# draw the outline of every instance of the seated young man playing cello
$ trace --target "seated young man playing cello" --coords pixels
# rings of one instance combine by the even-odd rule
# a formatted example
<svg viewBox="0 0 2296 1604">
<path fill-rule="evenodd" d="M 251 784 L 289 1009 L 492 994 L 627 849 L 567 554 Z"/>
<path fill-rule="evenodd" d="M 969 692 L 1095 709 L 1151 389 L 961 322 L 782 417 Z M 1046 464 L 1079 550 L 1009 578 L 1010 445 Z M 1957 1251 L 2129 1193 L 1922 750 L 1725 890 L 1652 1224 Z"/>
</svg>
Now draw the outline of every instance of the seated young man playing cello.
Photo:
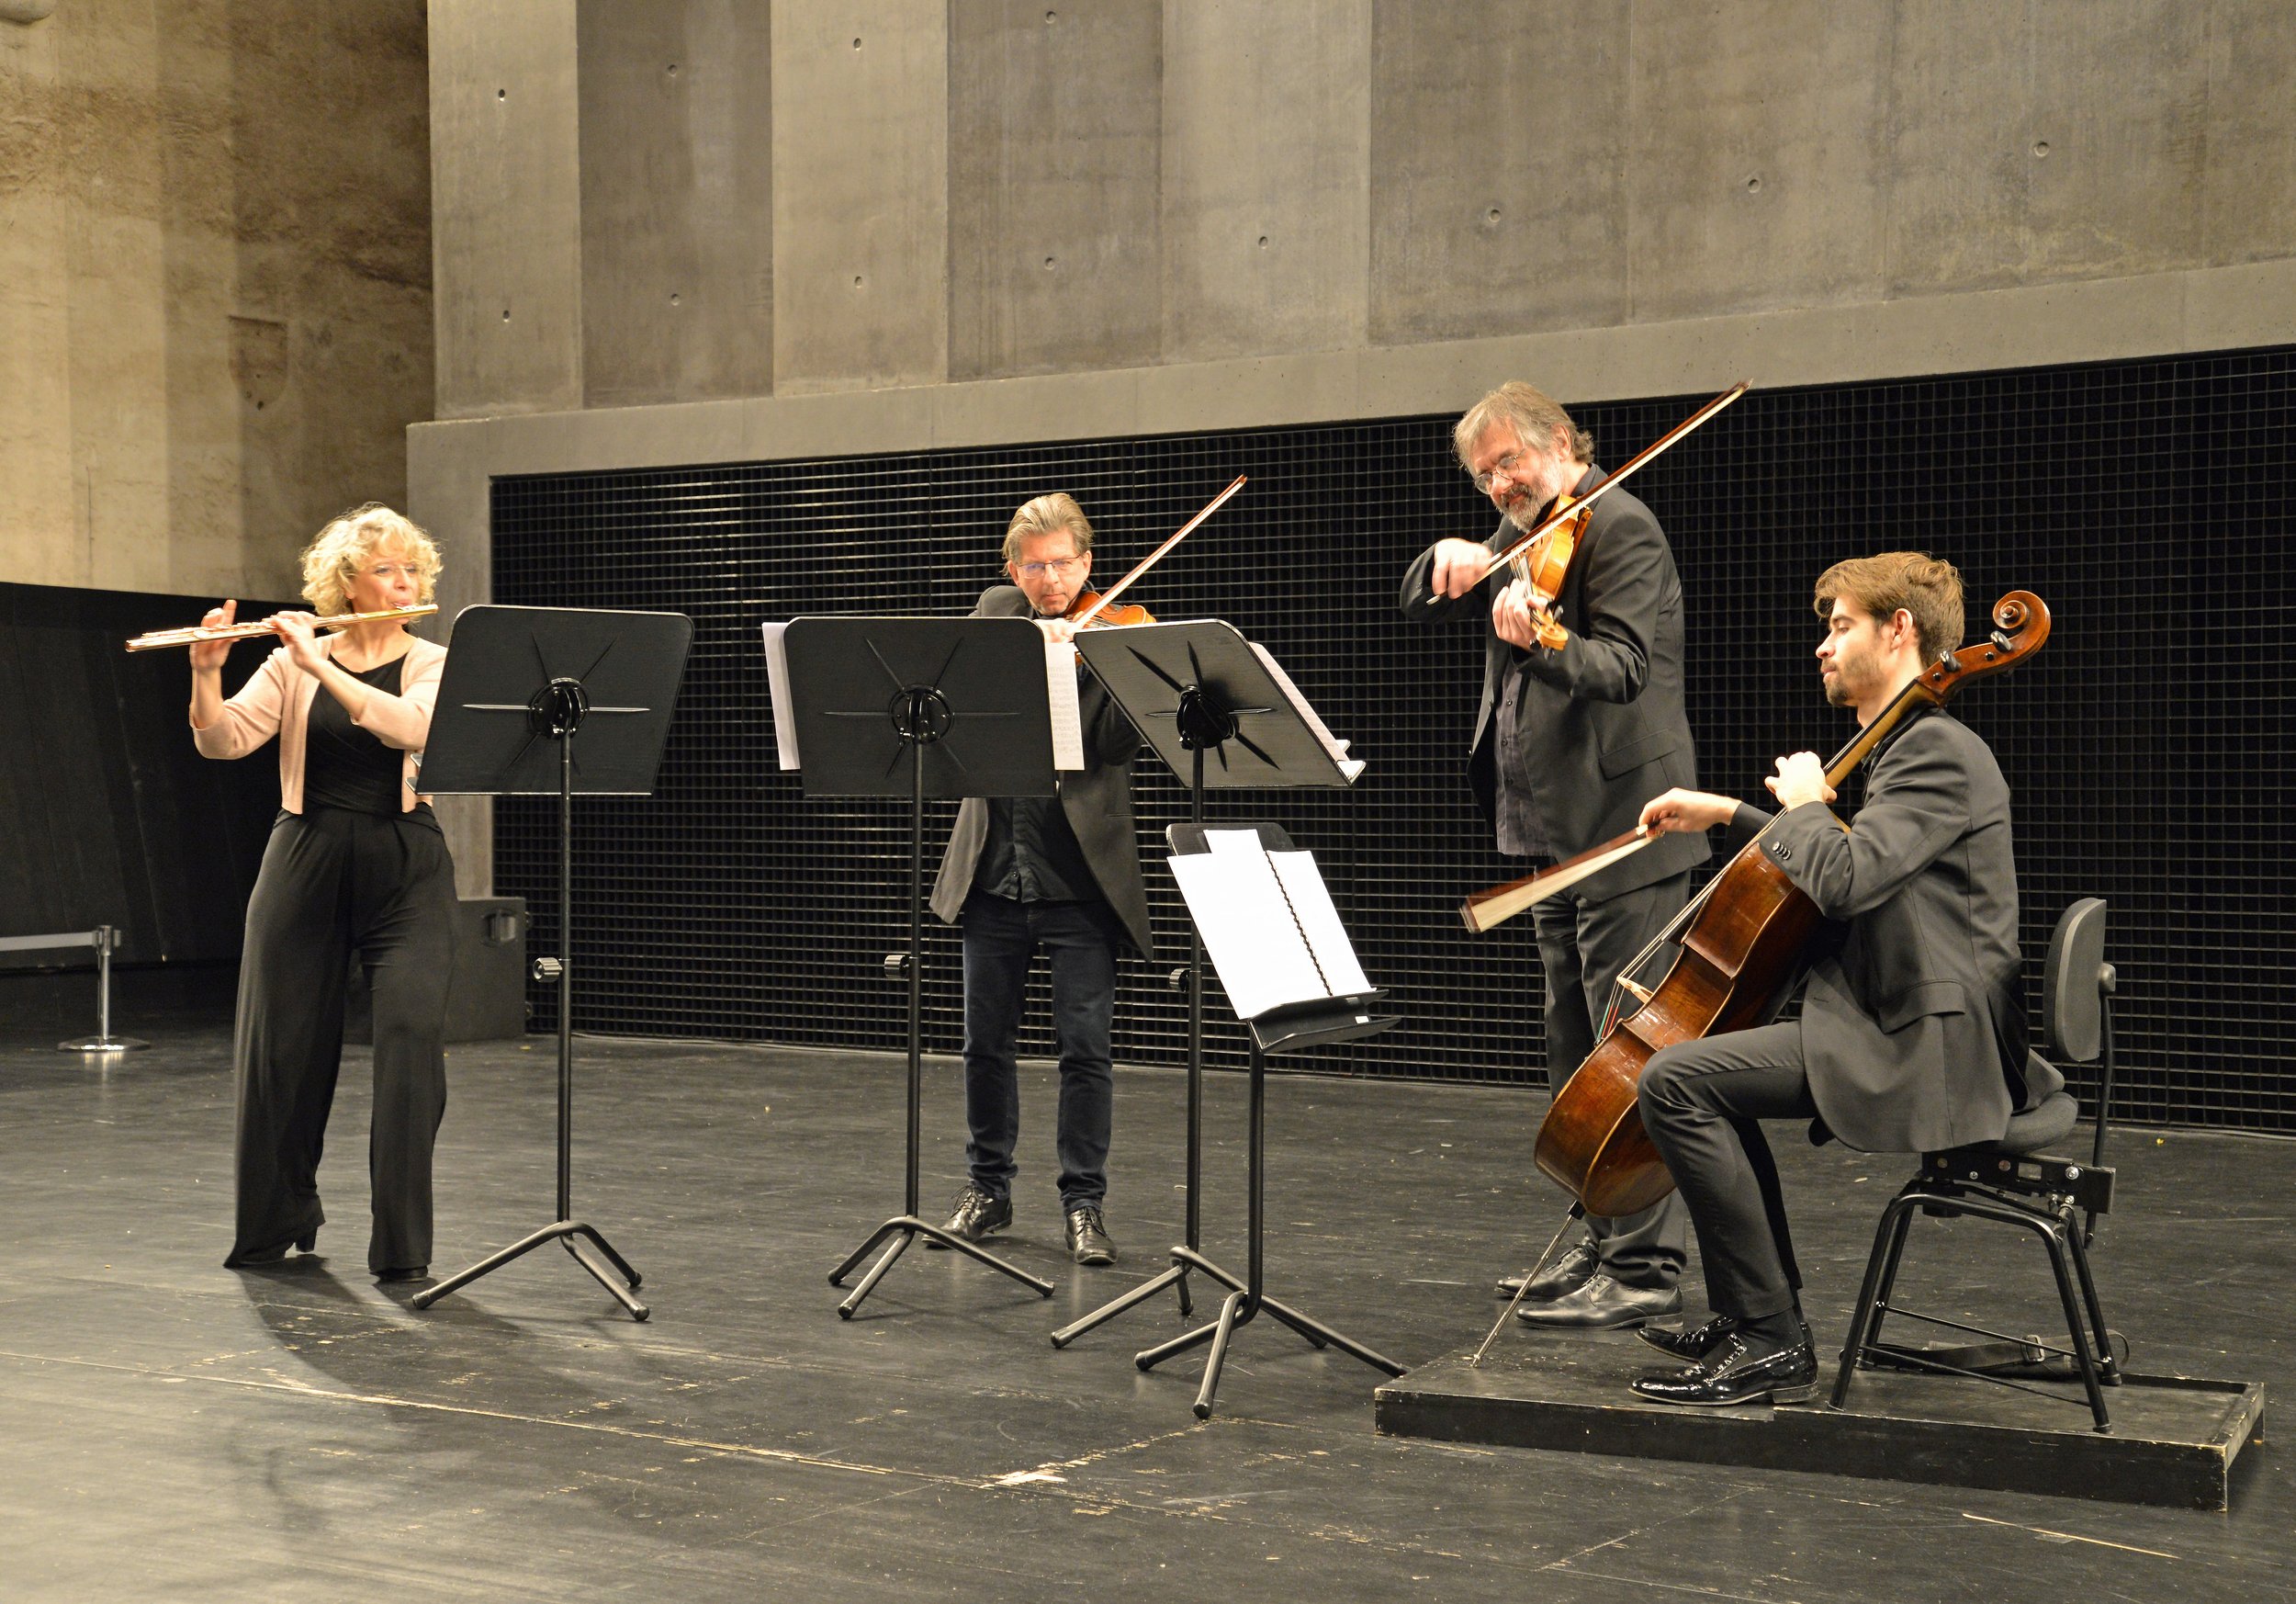
<svg viewBox="0 0 2296 1604">
<path fill-rule="evenodd" d="M 1716 795 L 1674 789 L 1651 800 L 1641 818 L 1651 830 L 1689 832 L 1727 825 L 1733 848 L 1762 836 L 1761 850 L 1826 916 L 1847 925 L 1840 945 L 1811 969 L 1800 1019 L 1670 1045 L 1650 1058 L 1638 1085 L 1639 1115 L 1683 1196 L 1697 1235 L 1712 1318 L 1678 1335 L 1645 1328 L 1642 1337 L 1689 1365 L 1639 1377 L 1633 1389 L 1646 1398 L 1691 1406 L 1798 1400 L 1812 1390 L 1818 1372 L 1774 1168 L 1757 1121 L 1812 1120 L 1852 1147 L 1869 1151 L 1928 1151 L 1999 1138 L 2022 1097 L 2026 1042 L 2009 786 L 1984 740 L 1940 708 L 1905 718 L 1866 758 L 1865 798 L 1846 830 L 1825 805 L 1836 798 L 1815 752 L 1781 757 L 1766 785 L 1782 809 L 1778 815 Z M 1952 565 L 1915 552 L 1891 552 L 1837 564 L 1817 581 L 1816 610 L 1828 622 L 1817 656 L 1826 697 L 1866 727 L 1963 635 L 1963 586 Z"/>
</svg>

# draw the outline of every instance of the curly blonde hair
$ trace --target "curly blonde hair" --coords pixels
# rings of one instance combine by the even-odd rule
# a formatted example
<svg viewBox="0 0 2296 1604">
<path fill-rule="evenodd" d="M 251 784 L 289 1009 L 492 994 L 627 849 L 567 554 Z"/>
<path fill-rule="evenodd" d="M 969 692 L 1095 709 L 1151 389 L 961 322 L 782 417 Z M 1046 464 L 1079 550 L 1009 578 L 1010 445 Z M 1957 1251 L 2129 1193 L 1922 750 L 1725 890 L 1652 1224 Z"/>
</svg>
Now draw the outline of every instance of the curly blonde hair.
<svg viewBox="0 0 2296 1604">
<path fill-rule="evenodd" d="M 325 525 L 302 553 L 303 595 L 318 615 L 324 616 L 351 612 L 347 595 L 348 583 L 378 546 L 398 545 L 419 567 L 418 602 L 427 604 L 434 598 L 435 581 L 444 565 L 436 545 L 428 534 L 406 516 L 381 503 L 370 503 L 342 514 Z"/>
</svg>

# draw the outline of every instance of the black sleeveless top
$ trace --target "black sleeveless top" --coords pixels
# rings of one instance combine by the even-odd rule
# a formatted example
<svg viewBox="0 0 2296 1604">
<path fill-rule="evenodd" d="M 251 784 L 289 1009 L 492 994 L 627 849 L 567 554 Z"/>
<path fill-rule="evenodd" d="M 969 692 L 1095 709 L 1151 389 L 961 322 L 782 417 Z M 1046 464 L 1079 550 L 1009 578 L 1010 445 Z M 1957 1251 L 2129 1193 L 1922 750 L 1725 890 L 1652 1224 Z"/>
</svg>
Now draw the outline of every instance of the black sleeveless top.
<svg viewBox="0 0 2296 1604">
<path fill-rule="evenodd" d="M 383 743 L 374 733 L 356 725 L 342 703 L 322 687 L 313 696 L 307 726 L 303 800 L 306 812 L 318 807 L 394 817 L 402 816 L 404 752 Z M 404 655 L 352 676 L 377 692 L 400 695 L 406 659 Z M 434 825 L 434 817 L 427 804 L 420 804 L 405 817 Z"/>
</svg>

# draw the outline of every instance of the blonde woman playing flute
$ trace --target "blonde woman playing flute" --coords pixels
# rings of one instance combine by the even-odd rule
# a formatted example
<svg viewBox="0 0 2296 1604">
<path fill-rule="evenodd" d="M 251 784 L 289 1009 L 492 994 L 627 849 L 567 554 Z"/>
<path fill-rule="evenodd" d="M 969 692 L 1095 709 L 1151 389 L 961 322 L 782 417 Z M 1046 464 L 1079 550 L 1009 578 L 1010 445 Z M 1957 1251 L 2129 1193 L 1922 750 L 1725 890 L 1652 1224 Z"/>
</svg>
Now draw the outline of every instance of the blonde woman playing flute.
<svg viewBox="0 0 2296 1604">
<path fill-rule="evenodd" d="M 321 617 L 405 607 L 430 601 L 442 563 L 428 535 L 399 513 L 371 503 L 330 521 L 303 552 L 304 593 L 313 613 L 286 612 L 267 621 L 280 642 L 236 696 L 222 698 L 219 671 L 231 640 L 192 644 L 191 724 L 197 751 L 213 759 L 239 758 L 278 738 L 282 800 L 248 909 L 235 1027 L 236 1233 L 227 1267 L 261 1266 L 312 1250 L 323 1215 L 315 1180 L 339 1067 L 348 966 L 356 955 L 372 993 L 374 1110 L 368 1153 L 373 1200 L 368 1268 L 381 1282 L 422 1280 L 432 1255 L 432 1151 L 445 1105 L 444 1030 L 455 902 L 452 862 L 436 819 L 414 785 L 446 650 L 408 633 L 404 620 L 372 621 L 321 634 Z M 233 623 L 236 603 L 225 602 L 202 620 L 209 627 Z"/>
</svg>

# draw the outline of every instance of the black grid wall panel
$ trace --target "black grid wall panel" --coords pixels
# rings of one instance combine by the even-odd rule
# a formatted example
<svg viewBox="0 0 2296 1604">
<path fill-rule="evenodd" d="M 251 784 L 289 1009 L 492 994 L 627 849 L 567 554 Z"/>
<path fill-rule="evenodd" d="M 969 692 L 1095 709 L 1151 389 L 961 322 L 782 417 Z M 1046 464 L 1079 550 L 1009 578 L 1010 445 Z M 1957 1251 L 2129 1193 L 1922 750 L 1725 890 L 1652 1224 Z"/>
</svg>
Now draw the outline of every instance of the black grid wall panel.
<svg viewBox="0 0 2296 1604">
<path fill-rule="evenodd" d="M 1456 918 L 1461 894 L 1524 872 L 1498 853 L 1463 784 L 1481 661 L 1476 628 L 1407 627 L 1393 605 L 1400 570 L 1434 537 L 1487 533 L 1492 520 L 1449 457 L 1448 416 L 1263 431 L 497 480 L 494 593 L 503 603 L 676 609 L 694 617 L 696 639 L 657 796 L 579 804 L 576 830 L 578 1026 L 888 1049 L 902 1041 L 905 990 L 883 978 L 882 957 L 906 942 L 907 808 L 870 799 L 807 801 L 775 756 L 758 627 L 806 613 L 962 614 L 999 574 L 997 548 L 1012 508 L 1050 488 L 1075 493 L 1097 525 L 1101 581 L 1121 572 L 1240 471 L 1253 480 L 1136 593 L 1163 618 L 1224 617 L 1269 649 L 1369 768 L 1350 792 L 1212 793 L 1212 819 L 1274 818 L 1316 853 L 1372 977 L 1391 989 L 1401 1029 L 1317 1056 L 1317 1066 L 1372 1074 L 1538 1083 L 1543 1062 L 1538 969 L 1527 918 L 1470 938 Z M 1810 582 L 1838 557 L 1909 546 L 1951 559 L 1967 579 L 1973 633 L 1999 593 L 2032 589 L 2055 616 L 2050 645 L 2017 674 L 1974 687 L 1956 711 L 1991 741 L 2014 788 L 2029 975 L 2059 913 L 2084 894 L 2109 899 L 2123 1074 L 2117 1115 L 2296 1132 L 2296 1072 L 2284 976 L 2296 919 L 2277 825 L 2290 798 L 2289 525 L 2296 351 L 2277 350 L 1754 393 L 1642 473 L 1636 486 L 1673 539 L 1687 600 L 1690 709 L 1704 784 L 1753 799 L 1778 752 L 1839 748 L 1851 729 L 1816 692 Z M 1160 956 L 1121 970 L 1117 1052 L 1126 1063 L 1180 1063 L 1183 1009 L 1165 975 L 1186 954 L 1186 916 L 1162 860 L 1162 830 L 1187 812 L 1185 786 L 1152 762 L 1136 788 Z M 540 951 L 556 943 L 554 806 L 512 798 L 497 811 L 497 887 L 534 908 Z M 1621 461 L 1705 398 L 1677 397 L 1578 408 L 1605 462 Z M 952 1050 L 961 1035 L 960 958 L 953 932 L 928 922 L 927 1045 Z M 1241 1065 L 1242 1034 L 1214 1000 L 1210 1061 Z M 1041 973 L 1024 1051 L 1050 1052 Z M 929 874 L 954 808 L 931 805 Z"/>
</svg>

